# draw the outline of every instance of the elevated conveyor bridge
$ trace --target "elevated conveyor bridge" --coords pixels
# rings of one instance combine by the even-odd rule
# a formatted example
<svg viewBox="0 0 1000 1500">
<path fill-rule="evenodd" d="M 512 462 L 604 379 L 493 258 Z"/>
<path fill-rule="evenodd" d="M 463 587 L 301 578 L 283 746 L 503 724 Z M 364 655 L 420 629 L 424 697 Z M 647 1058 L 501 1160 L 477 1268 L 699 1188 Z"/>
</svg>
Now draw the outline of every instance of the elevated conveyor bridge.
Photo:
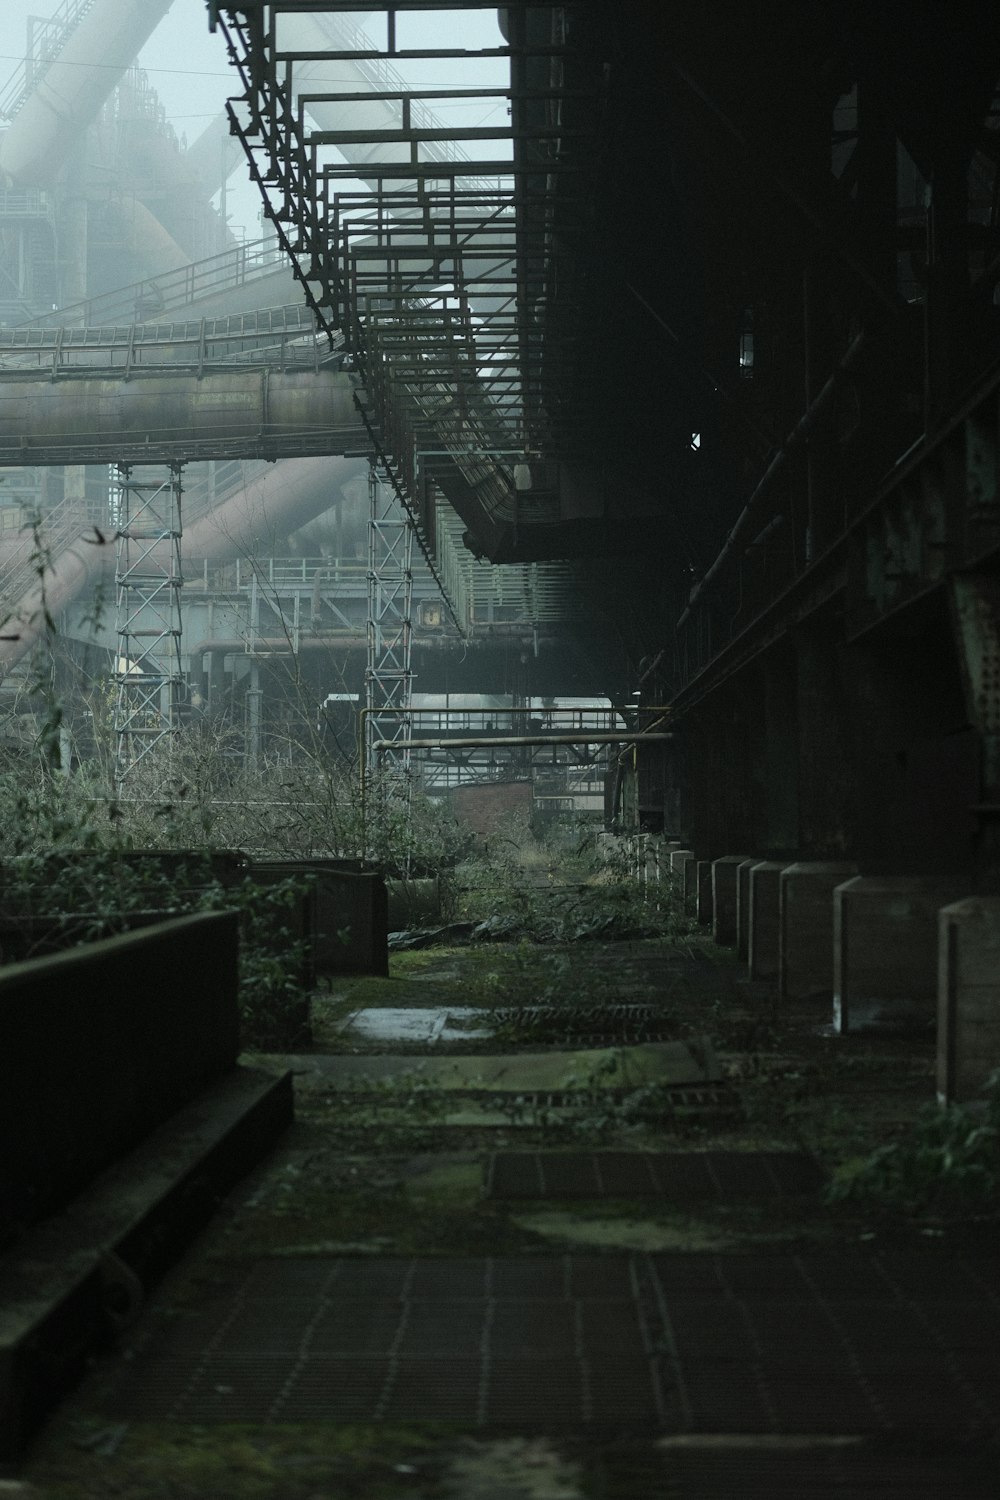
<svg viewBox="0 0 1000 1500">
<path fill-rule="evenodd" d="M 176 269 L 41 314 L 22 325 L 22 329 L 80 328 L 159 321 L 169 314 L 204 307 L 208 316 L 222 303 L 227 303 L 246 287 L 261 295 L 266 284 L 281 284 L 287 293 L 296 289 L 289 265 L 272 240 L 259 239 L 230 247 L 224 251 Z"/>
<path fill-rule="evenodd" d="M 201 373 L 213 366 L 239 364 L 281 369 L 295 368 L 318 369 L 334 358 L 342 339 L 317 333 L 314 316 L 307 306 L 295 304 L 209 319 L 163 323 L 124 323 L 81 327 L 28 325 L 0 332 L 0 378 L 8 371 L 31 372 L 44 369 L 52 378 L 84 371 L 95 378 L 127 377 L 139 369 L 168 367 L 179 372 L 194 371 Z"/>
</svg>

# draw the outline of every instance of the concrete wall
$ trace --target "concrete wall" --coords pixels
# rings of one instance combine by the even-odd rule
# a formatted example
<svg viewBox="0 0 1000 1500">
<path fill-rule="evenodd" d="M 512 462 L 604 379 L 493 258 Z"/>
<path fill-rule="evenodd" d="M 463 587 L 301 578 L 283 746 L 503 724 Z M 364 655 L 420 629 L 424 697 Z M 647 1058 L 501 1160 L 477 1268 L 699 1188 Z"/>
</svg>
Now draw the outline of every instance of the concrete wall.
<svg viewBox="0 0 1000 1500">
<path fill-rule="evenodd" d="M 233 913 L 188 916 L 0 971 L 0 1236 L 13 1237 L 19 1230 L 61 1206 L 98 1173 L 235 1064 L 238 1047 L 238 919 Z"/>
<path fill-rule="evenodd" d="M 308 917 L 309 925 L 303 934 L 310 945 L 311 969 L 310 982 L 318 975 L 325 977 L 340 974 L 367 974 L 384 975 L 388 973 L 388 919 L 386 882 L 380 874 L 352 867 L 355 862 L 319 858 L 300 860 L 279 860 L 253 864 L 250 872 L 253 879 L 266 870 L 269 879 L 291 878 L 300 875 L 312 877 L 313 888 Z"/>
</svg>

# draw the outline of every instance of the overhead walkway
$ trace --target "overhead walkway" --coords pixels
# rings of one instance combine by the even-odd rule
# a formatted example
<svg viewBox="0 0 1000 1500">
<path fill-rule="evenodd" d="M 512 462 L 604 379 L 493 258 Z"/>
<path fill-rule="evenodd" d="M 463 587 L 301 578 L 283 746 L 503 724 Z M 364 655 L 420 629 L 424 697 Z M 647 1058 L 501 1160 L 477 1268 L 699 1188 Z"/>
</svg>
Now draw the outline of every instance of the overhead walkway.
<svg viewBox="0 0 1000 1500">
<path fill-rule="evenodd" d="M 82 328 L 160 320 L 167 314 L 200 309 L 208 316 L 220 316 L 240 309 L 228 305 L 252 295 L 254 307 L 302 299 L 287 261 L 278 252 L 273 240 L 260 240 L 231 247 L 223 252 L 185 266 L 55 309 L 32 319 L 23 328 Z"/>
<path fill-rule="evenodd" d="M 201 372 L 212 365 L 242 363 L 264 364 L 276 368 L 320 368 L 342 342 L 317 334 L 313 313 L 303 304 L 270 307 L 213 319 L 164 323 L 43 327 L 31 325 L 0 332 L 0 371 L 45 369 L 51 377 L 82 371 L 97 375 L 130 374 L 141 368 L 169 366 L 172 370 L 192 369 Z"/>
<path fill-rule="evenodd" d="M 49 19 L 33 17 L 34 54 L 30 69 L 26 61 L 20 64 L 8 80 L 0 96 L 0 119 L 7 121 L 13 120 L 31 95 L 41 84 L 52 62 L 56 59 L 66 42 L 93 8 L 95 0 L 65 0 Z"/>
</svg>

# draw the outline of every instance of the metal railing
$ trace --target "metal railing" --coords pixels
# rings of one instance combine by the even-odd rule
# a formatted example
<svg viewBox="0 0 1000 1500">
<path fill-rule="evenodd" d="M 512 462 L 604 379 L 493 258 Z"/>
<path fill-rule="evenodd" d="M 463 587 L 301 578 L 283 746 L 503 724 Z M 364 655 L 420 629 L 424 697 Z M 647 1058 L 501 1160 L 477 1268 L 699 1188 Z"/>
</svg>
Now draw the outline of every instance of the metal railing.
<svg viewBox="0 0 1000 1500">
<path fill-rule="evenodd" d="M 328 338 L 317 336 L 311 311 L 301 303 L 196 322 L 99 324 L 91 327 L 54 327 L 30 325 L 0 332 L 0 368 L 6 371 L 46 369 L 54 376 L 68 369 L 84 369 L 95 374 L 127 373 L 141 366 L 202 373 L 209 367 L 232 364 L 265 366 L 270 369 L 301 368 L 316 369 L 330 351 Z"/>
<path fill-rule="evenodd" d="M 292 587 L 311 587 L 347 583 L 364 586 L 367 579 L 367 564 L 364 560 L 303 557 L 271 557 L 257 561 L 237 559 L 235 565 L 235 587 L 240 593 L 262 585 L 279 590 Z"/>
<path fill-rule="evenodd" d="M 188 265 L 37 316 L 21 327 L 56 327 L 67 326 L 91 328 L 117 322 L 124 323 L 151 321 L 175 309 L 186 307 L 212 295 L 229 291 L 290 267 L 275 241 L 270 238 L 245 243 Z"/>
<path fill-rule="evenodd" d="M 94 0 L 65 0 L 52 16 L 46 19 L 31 17 L 30 45 L 32 53 L 14 71 L 0 93 L 0 118 L 12 120 L 58 56 L 67 39 L 93 7 Z"/>
</svg>

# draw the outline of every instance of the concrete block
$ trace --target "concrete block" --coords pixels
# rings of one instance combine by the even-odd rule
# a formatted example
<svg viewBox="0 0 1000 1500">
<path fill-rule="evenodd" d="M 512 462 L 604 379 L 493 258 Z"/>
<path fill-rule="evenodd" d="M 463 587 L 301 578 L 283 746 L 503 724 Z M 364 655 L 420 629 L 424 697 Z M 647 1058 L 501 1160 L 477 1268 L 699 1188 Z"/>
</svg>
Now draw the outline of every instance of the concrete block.
<svg viewBox="0 0 1000 1500">
<path fill-rule="evenodd" d="M 685 862 L 683 869 L 684 885 L 684 908 L 686 913 L 692 916 L 697 916 L 699 868 L 699 862 L 692 853 L 691 858 Z"/>
<path fill-rule="evenodd" d="M 273 1144 L 293 1119 L 292 1079 L 236 1067 L 207 1088 L 100 1175 L 62 1211 L 26 1232 L 0 1261 L 0 1464 L 19 1460 L 30 1437 L 56 1400 L 85 1372 L 91 1358 L 107 1347 L 110 1332 L 123 1327 L 138 1312 L 143 1294 L 184 1251 L 224 1197 Z"/>
<path fill-rule="evenodd" d="M 833 895 L 833 1022 L 839 1033 L 875 1026 L 931 1028 L 936 1024 L 938 991 L 938 911 L 968 893 L 967 883 L 928 877 L 874 877 L 858 876 L 837 887 Z"/>
<path fill-rule="evenodd" d="M 699 923 L 711 927 L 713 914 L 712 873 L 712 861 L 700 860 L 697 863 L 697 881 L 696 912 Z"/>
<path fill-rule="evenodd" d="M 992 1072 L 1000 1068 L 1000 897 L 972 897 L 947 906 L 939 912 L 937 1078 L 938 1098 L 943 1102 L 963 1102 L 977 1097 Z"/>
<path fill-rule="evenodd" d="M 857 864 L 848 862 L 816 861 L 794 863 L 784 869 L 779 877 L 779 992 L 782 999 L 821 997 L 833 999 L 833 894 L 836 887 L 859 873 Z"/>
<path fill-rule="evenodd" d="M 671 849 L 669 862 L 670 866 L 669 875 L 671 886 L 671 902 L 677 910 L 686 909 L 687 867 L 694 862 L 694 856 L 691 850 L 683 848 Z"/>
<path fill-rule="evenodd" d="M 750 861 L 747 855 L 728 855 L 712 862 L 712 928 L 714 941 L 720 945 L 735 946 L 737 934 L 738 871 L 741 865 Z"/>
<path fill-rule="evenodd" d="M 270 879 L 308 876 L 312 889 L 309 941 L 311 960 L 316 975 L 363 974 L 387 975 L 389 923 L 387 883 L 377 872 L 362 871 L 356 862 L 320 857 L 257 862 L 253 871 L 268 870 Z M 432 884 L 433 912 L 440 914 L 440 902 L 436 879 Z M 423 914 L 410 915 L 409 920 L 415 926 Z M 422 882 L 409 882 L 414 889 Z M 395 925 L 406 925 L 405 919 Z"/>
<path fill-rule="evenodd" d="M 779 971 L 780 894 L 780 874 L 789 866 L 787 861 L 762 861 L 750 866 L 748 878 L 748 896 L 747 943 L 750 978 L 760 980 L 777 980 Z"/>
<path fill-rule="evenodd" d="M 750 873 L 757 861 L 748 859 L 740 865 L 737 872 L 736 909 L 736 936 L 735 943 L 738 959 L 748 962 L 749 951 Z"/>
<path fill-rule="evenodd" d="M 666 883 L 669 875 L 669 851 L 664 841 L 656 836 L 647 836 L 644 848 L 644 863 L 643 878 L 645 884 L 653 894 L 662 885 Z"/>
<path fill-rule="evenodd" d="M 17 1145 L 15 1156 L 0 1172 L 0 1245 L 7 1233 L 56 1211 L 100 1172 L 201 1091 L 235 1067 L 238 1047 L 238 930 L 236 913 L 193 915 L 0 970 L 0 1143 Z"/>
</svg>

